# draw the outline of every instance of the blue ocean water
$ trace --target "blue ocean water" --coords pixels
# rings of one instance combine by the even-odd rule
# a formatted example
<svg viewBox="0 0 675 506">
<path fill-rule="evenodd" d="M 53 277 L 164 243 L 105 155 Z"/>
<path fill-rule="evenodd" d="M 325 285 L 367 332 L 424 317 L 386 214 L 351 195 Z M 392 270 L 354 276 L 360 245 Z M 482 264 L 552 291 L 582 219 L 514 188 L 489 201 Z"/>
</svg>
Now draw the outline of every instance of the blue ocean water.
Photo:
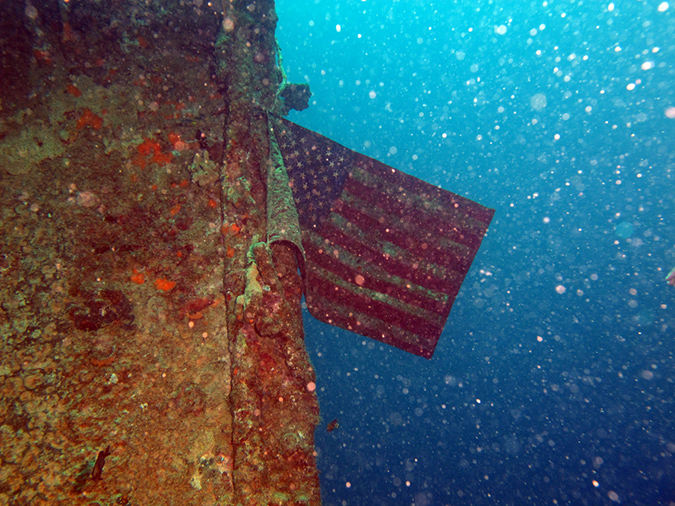
<svg viewBox="0 0 675 506">
<path fill-rule="evenodd" d="M 446 0 L 316 1 L 278 0 L 278 36 L 289 81 L 309 83 L 313 94 L 310 108 L 289 118 L 345 145 L 430 182 L 496 209 L 495 218 L 459 295 L 431 362 L 306 318 L 307 342 L 316 369 L 323 421 L 340 420 L 337 431 L 316 430 L 323 498 L 325 505 L 441 504 L 675 504 L 675 288 L 663 281 L 675 260 L 675 5 L 653 0 L 587 1 Z"/>
</svg>

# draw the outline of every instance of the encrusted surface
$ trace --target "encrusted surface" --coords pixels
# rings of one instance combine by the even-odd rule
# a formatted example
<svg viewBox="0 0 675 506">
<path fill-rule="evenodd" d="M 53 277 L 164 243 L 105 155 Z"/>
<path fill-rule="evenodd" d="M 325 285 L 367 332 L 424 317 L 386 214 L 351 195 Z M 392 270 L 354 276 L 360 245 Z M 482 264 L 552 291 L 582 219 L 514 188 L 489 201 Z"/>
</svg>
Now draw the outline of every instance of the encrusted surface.
<svg viewBox="0 0 675 506">
<path fill-rule="evenodd" d="M 209 74 L 210 48 L 203 40 L 214 37 L 218 17 L 188 9 L 182 14 L 202 21 L 201 34 L 191 26 L 178 38 L 175 32 L 155 28 L 157 12 L 139 7 L 131 12 L 92 13 L 86 2 L 55 20 L 49 6 L 34 2 L 38 16 L 25 22 L 34 28 L 34 51 L 24 63 L 30 67 L 32 96 L 25 100 L 5 89 L 0 127 L 1 246 L 0 327 L 2 346 L 0 361 L 0 504 L 229 504 L 232 492 L 231 412 L 229 408 L 230 370 L 224 301 L 219 182 L 211 177 L 193 183 L 190 167 L 194 159 L 222 159 L 222 100 Z M 99 480 L 91 479 L 98 453 L 110 446 Z"/>
<path fill-rule="evenodd" d="M 319 504 L 319 490 L 314 458 L 313 431 L 318 415 L 313 371 L 304 348 L 295 255 L 266 245 L 264 174 L 268 146 L 266 122 L 253 104 L 273 95 L 280 73 L 275 69 L 274 7 L 271 1 L 252 14 L 244 3 L 230 4 L 224 18 L 216 5 L 173 1 L 101 3 L 93 0 L 74 3 L 32 2 L 19 9 L 3 3 L 5 18 L 19 16 L 17 37 L 0 36 L 4 62 L 19 68 L 22 79 L 7 80 L 0 94 L 0 339 L 0 504 L 174 505 L 243 504 Z M 225 157 L 224 125 L 230 142 Z M 257 65 L 260 72 L 241 79 Z M 269 72 L 266 85 L 256 78 Z"/>
</svg>

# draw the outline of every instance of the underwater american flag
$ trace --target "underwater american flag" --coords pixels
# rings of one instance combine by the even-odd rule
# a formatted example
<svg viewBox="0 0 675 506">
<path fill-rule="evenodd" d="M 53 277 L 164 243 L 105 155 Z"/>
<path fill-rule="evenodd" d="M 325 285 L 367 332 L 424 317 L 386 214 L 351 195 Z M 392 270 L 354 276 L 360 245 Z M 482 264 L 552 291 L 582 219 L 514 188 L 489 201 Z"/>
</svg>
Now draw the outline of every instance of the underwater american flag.
<svg viewBox="0 0 675 506">
<path fill-rule="evenodd" d="M 366 156 L 353 151 L 323 136 L 284 119 L 273 118 L 271 122 L 274 137 L 285 168 L 297 212 L 304 262 L 305 299 L 310 314 L 322 321 L 380 341 L 425 358 L 431 358 L 455 299 L 494 214 L 494 210 L 413 177 Z"/>
</svg>

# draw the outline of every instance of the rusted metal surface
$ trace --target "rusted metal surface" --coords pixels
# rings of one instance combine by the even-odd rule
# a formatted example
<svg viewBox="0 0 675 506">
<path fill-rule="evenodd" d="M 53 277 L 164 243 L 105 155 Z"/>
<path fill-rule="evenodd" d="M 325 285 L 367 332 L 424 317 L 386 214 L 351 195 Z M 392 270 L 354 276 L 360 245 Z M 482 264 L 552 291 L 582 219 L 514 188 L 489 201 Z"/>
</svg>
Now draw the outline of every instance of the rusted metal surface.
<svg viewBox="0 0 675 506">
<path fill-rule="evenodd" d="M 229 3 L 224 25 L 220 9 L 198 4 L 127 2 L 112 4 L 34 2 L 20 11 L 23 36 L 0 41 L 27 78 L 24 87 L 13 84 L 0 93 L 0 273 L 0 504 L 319 504 L 319 488 L 314 461 L 313 430 L 318 415 L 313 372 L 304 349 L 295 257 L 282 247 L 265 245 L 265 190 L 261 172 L 266 169 L 266 129 L 247 97 L 274 97 L 275 78 L 273 3 L 267 3 L 262 18 L 242 3 Z M 215 44 L 228 18 L 235 21 L 227 47 Z M 269 89 L 258 86 L 261 73 L 270 72 Z M 269 48 L 262 63 L 247 41 L 256 49 Z M 261 72 L 246 77 L 255 64 Z"/>
<path fill-rule="evenodd" d="M 228 305 L 228 325 L 232 370 L 232 392 L 235 502 L 244 504 L 319 503 L 319 488 L 315 462 L 313 432 L 318 419 L 318 404 L 315 392 L 315 378 L 305 350 L 300 307 L 301 286 L 294 252 L 278 244 L 272 248 L 266 243 L 267 233 L 266 187 L 270 144 L 266 110 L 273 110 L 282 75 L 276 64 L 276 43 L 274 37 L 276 18 L 273 1 L 262 1 L 248 5 L 236 1 L 227 6 L 217 46 L 218 76 L 226 97 L 226 147 L 223 168 L 223 216 L 232 223 L 225 223 L 226 273 L 225 283 Z"/>
</svg>

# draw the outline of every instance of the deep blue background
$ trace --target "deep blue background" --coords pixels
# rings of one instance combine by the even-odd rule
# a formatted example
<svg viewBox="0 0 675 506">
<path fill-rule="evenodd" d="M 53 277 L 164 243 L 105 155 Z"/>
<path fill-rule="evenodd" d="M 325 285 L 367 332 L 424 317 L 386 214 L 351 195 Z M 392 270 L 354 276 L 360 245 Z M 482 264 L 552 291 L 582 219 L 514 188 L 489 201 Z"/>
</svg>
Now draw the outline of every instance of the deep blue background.
<svg viewBox="0 0 675 506">
<path fill-rule="evenodd" d="M 328 434 L 323 426 L 316 430 L 324 505 L 417 504 L 667 504 L 675 499 L 675 289 L 663 281 L 675 260 L 675 120 L 666 116 L 675 103 L 675 4 L 659 13 L 660 1 L 554 1 L 280 0 L 278 36 L 289 81 L 310 83 L 313 94 L 310 108 L 290 118 L 358 151 L 497 210 L 494 221 L 460 293 L 433 359 L 428 361 L 306 318 L 307 342 L 317 372 L 323 421 L 339 418 L 340 428 Z"/>
</svg>

